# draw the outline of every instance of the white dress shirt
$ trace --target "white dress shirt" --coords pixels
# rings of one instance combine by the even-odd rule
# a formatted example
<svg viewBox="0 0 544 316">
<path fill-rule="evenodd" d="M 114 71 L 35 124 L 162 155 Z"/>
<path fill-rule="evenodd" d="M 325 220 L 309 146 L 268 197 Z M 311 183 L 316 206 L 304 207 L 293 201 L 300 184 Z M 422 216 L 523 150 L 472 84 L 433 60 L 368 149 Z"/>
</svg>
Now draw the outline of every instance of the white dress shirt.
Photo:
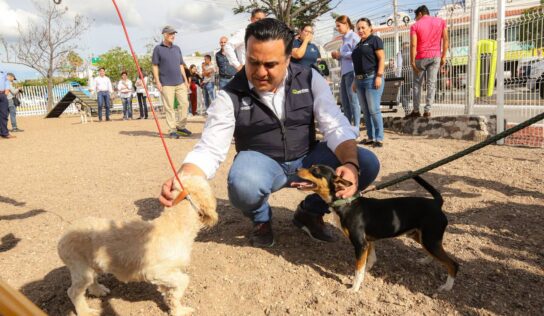
<svg viewBox="0 0 544 316">
<path fill-rule="evenodd" d="M 131 97 L 132 93 L 132 83 L 128 78 L 126 81 L 120 80 L 117 87 L 119 96 L 121 98 L 127 98 Z"/>
<path fill-rule="evenodd" d="M 245 64 L 246 55 L 245 48 L 245 33 L 246 29 L 244 28 L 239 30 L 230 38 L 228 40 L 224 48 L 224 52 L 230 64 L 237 69 L 240 66 Z"/>
<path fill-rule="evenodd" d="M 104 77 L 100 76 L 99 76 L 95 78 L 95 88 L 96 92 L 102 92 L 106 91 L 112 93 L 113 91 L 112 85 L 110 80 L 109 77 L 105 76 Z"/>
<path fill-rule="evenodd" d="M 186 157 L 183 163 L 191 163 L 202 169 L 208 178 L 213 178 L 220 164 L 226 158 L 235 129 L 234 107 L 231 99 L 224 90 L 220 90 L 216 98 L 207 110 L 208 117 L 200 140 Z M 317 123 L 317 127 L 323 134 L 328 147 L 334 152 L 337 146 L 347 140 L 353 140 L 357 138 L 356 133 L 337 105 L 326 81 L 318 72 L 312 69 L 312 78 L 311 87 L 314 100 L 314 116 Z M 281 85 L 276 92 L 258 92 L 262 102 L 273 110 L 281 121 L 285 119 L 284 107 L 285 97 L 284 79 Z M 254 86 L 249 82 L 250 89 Z"/>
</svg>

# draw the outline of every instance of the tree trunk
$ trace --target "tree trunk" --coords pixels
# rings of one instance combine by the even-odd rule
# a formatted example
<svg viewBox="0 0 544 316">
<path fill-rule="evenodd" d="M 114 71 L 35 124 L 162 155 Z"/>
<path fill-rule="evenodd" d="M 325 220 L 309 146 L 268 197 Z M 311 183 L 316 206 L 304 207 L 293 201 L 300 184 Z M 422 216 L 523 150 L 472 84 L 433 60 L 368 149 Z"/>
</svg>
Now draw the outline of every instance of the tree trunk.
<svg viewBox="0 0 544 316">
<path fill-rule="evenodd" d="M 48 76 L 47 81 L 47 113 L 49 113 L 53 107 L 54 103 L 53 92 L 53 80 L 52 76 Z"/>
</svg>

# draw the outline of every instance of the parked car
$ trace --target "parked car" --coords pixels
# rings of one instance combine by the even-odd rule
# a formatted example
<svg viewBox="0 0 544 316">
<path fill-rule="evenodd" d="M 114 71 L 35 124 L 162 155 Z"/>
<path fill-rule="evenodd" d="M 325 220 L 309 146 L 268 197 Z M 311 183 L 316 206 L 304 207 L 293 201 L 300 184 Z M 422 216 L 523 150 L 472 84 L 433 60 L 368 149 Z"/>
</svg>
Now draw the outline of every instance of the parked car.
<svg viewBox="0 0 544 316">
<path fill-rule="evenodd" d="M 537 63 L 544 59 L 537 57 L 526 57 L 519 60 L 517 65 L 516 74 L 518 79 L 518 83 L 522 84 L 526 84 L 529 78 L 531 78 L 531 74 L 533 66 L 533 64 Z"/>
<path fill-rule="evenodd" d="M 529 75 L 527 81 L 527 88 L 532 91 L 538 90 L 540 97 L 544 99 L 544 58 L 534 61 L 531 63 Z"/>
<path fill-rule="evenodd" d="M 410 21 L 410 16 L 407 14 L 403 12 L 399 12 L 398 14 L 397 12 L 397 22 L 400 26 L 401 25 L 404 23 L 404 25 L 408 25 Z M 394 23 L 394 16 L 393 14 L 389 16 L 386 21 L 387 26 L 392 26 Z"/>
</svg>

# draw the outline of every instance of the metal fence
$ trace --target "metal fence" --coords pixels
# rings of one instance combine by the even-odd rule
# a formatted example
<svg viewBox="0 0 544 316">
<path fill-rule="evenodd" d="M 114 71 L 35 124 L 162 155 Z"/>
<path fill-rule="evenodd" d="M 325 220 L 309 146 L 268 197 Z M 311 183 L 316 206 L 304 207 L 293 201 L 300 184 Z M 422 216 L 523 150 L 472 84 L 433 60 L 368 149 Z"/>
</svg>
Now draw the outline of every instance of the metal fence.
<svg viewBox="0 0 544 316">
<path fill-rule="evenodd" d="M 22 88 L 23 92 L 20 97 L 21 104 L 17 111 L 17 116 L 41 116 L 47 114 L 47 103 L 48 99 L 47 86 L 24 86 Z M 61 100 L 65 96 L 68 91 L 79 90 L 83 90 L 79 87 L 75 87 L 69 84 L 65 83 L 63 84 L 55 85 L 53 88 L 53 106 Z M 113 98 L 112 103 L 112 111 L 122 111 L 122 104 L 120 99 Z M 155 108 L 162 108 L 162 101 L 160 97 L 152 96 L 152 101 Z M 77 114 L 78 110 L 74 104 L 72 104 L 63 112 L 66 114 Z M 133 97 L 132 101 L 133 105 L 133 109 L 138 109 L 137 97 Z M 96 95 L 92 93 L 90 97 L 96 99 Z"/>
<path fill-rule="evenodd" d="M 439 71 L 434 102 L 432 109 L 432 116 L 457 115 L 466 114 L 469 97 L 468 83 L 469 63 L 474 62 L 477 67 L 474 84 L 474 104 L 470 114 L 491 116 L 497 114 L 497 96 L 502 93 L 504 97 L 504 116 L 507 128 L 544 112 L 544 91 L 541 87 L 541 80 L 544 89 L 544 11 L 539 1 L 510 1 L 506 4 L 504 36 L 504 89 L 497 91 L 496 77 L 498 48 L 497 43 L 497 0 L 492 1 L 479 1 L 478 10 L 479 20 L 477 29 L 476 54 L 471 56 L 470 51 L 471 36 L 470 25 L 474 18 L 470 5 L 451 4 L 444 7 L 436 14 L 446 21 L 450 42 L 446 65 Z M 413 87 L 412 71 L 409 61 L 410 26 L 416 21 L 413 20 L 406 24 L 400 20 L 398 27 L 384 25 L 374 26 L 374 32 L 383 39 L 386 59 L 386 77 L 394 77 L 401 76 L 405 78 L 405 89 L 401 89 L 401 99 L 408 100 L 410 110 L 413 103 L 410 87 Z M 544 122 L 540 122 L 506 139 L 506 144 L 519 144 L 531 146 L 544 147 Z M 331 71 L 331 85 L 334 92 L 338 92 L 339 75 L 337 67 Z M 328 51 L 335 50 L 341 43 L 340 37 L 324 46 Z M 395 52 L 395 33 L 397 33 L 399 52 Z M 421 108 L 425 103 L 425 89 L 422 93 Z M 405 62 L 399 64 L 399 53 Z M 404 111 L 399 109 L 398 116 L 404 115 Z M 332 62 L 333 69 L 338 63 Z M 353 16 L 352 21 L 360 18 Z"/>
</svg>

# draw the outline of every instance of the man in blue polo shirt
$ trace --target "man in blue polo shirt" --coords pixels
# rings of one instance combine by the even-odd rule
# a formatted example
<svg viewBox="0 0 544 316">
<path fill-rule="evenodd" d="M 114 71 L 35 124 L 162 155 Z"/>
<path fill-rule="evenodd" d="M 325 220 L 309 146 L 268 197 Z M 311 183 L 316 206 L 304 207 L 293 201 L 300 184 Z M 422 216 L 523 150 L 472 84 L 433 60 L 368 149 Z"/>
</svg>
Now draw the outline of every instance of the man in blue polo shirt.
<svg viewBox="0 0 544 316">
<path fill-rule="evenodd" d="M 152 55 L 153 73 L 156 86 L 161 93 L 163 102 L 166 112 L 166 120 L 169 130 L 170 137 L 178 139 L 180 135 L 189 137 L 192 133 L 186 128 L 188 108 L 189 104 L 188 99 L 189 84 L 184 71 L 184 62 L 181 50 L 178 46 L 173 44 L 177 31 L 171 26 L 165 26 L 162 31 L 163 37 L 163 41 L 155 47 Z M 177 111 L 178 113 L 178 119 L 174 109 L 174 98 L 176 98 L 179 104 Z"/>
<path fill-rule="evenodd" d="M 9 107 L 8 99 L 6 94 L 10 87 L 10 84 L 7 78 L 6 73 L 0 71 L 0 139 L 8 139 L 15 138 L 15 136 L 9 134 L 9 131 L 7 127 Z"/>
</svg>

